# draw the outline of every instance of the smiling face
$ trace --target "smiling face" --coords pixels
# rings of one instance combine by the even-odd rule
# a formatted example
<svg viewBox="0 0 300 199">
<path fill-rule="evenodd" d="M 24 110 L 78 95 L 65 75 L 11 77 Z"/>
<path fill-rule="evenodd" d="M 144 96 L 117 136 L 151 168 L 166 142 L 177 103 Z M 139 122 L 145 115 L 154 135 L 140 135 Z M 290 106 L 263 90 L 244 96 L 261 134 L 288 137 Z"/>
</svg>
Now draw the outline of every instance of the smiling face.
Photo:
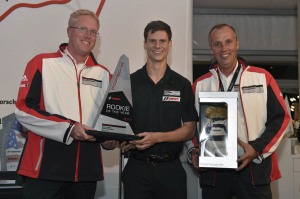
<svg viewBox="0 0 300 199">
<path fill-rule="evenodd" d="M 218 29 L 214 29 L 211 33 L 209 39 L 210 39 L 210 43 L 211 53 L 213 54 L 217 61 L 220 69 L 225 75 L 229 75 L 234 69 L 236 65 L 237 61 L 237 53 L 239 46 L 239 42 L 233 30 L 229 27 L 226 26 Z"/>
<path fill-rule="evenodd" d="M 76 28 L 74 28 L 68 27 L 67 31 L 69 39 L 68 50 L 78 63 L 80 63 L 84 62 L 87 57 L 94 47 L 96 42 L 96 36 L 91 36 L 90 31 L 84 32 Z M 78 17 L 77 21 L 75 23 L 72 27 L 82 27 L 86 28 L 90 30 L 94 30 L 97 32 L 99 28 L 97 21 L 92 17 L 88 15 L 83 15 Z"/>
<path fill-rule="evenodd" d="M 144 48 L 147 52 L 147 62 L 153 62 L 151 63 L 160 62 L 167 62 L 167 59 L 168 53 L 172 46 L 172 41 L 169 41 L 166 31 L 162 31 L 160 30 L 153 33 L 151 33 L 151 30 L 149 30 L 147 39 L 144 42 Z"/>
</svg>

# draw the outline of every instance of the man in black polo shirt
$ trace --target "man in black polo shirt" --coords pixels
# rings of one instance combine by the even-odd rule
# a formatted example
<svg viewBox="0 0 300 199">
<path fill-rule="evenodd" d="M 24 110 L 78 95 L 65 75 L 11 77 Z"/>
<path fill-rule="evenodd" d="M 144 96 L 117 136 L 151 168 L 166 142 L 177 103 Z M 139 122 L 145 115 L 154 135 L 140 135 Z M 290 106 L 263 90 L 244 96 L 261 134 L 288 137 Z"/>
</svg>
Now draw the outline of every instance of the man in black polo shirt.
<svg viewBox="0 0 300 199">
<path fill-rule="evenodd" d="M 125 199 L 138 199 L 149 198 L 164 199 L 168 198 L 177 199 L 185 199 L 187 194 L 186 185 L 186 174 L 179 159 L 179 154 L 183 148 L 183 142 L 192 138 L 195 133 L 195 122 L 198 118 L 194 105 L 194 98 L 190 82 L 185 78 L 170 69 L 167 63 L 167 58 L 168 52 L 172 45 L 171 39 L 172 35 L 170 26 L 162 21 L 152 21 L 146 27 L 144 31 L 144 48 L 147 52 L 147 63 L 140 69 L 131 75 L 134 113 L 134 132 L 143 138 L 142 140 L 132 141 L 128 145 L 121 144 L 122 150 L 130 150 L 128 163 L 126 165 L 122 174 L 122 179 L 124 186 L 124 193 Z"/>
</svg>

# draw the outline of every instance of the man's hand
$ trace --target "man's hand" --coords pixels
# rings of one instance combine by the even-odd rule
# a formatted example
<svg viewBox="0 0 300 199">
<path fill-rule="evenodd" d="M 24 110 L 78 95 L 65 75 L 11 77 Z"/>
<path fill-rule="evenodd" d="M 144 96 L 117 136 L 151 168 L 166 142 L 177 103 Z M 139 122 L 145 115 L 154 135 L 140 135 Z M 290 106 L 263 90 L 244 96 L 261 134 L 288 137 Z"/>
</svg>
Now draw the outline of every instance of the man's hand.
<svg viewBox="0 0 300 199">
<path fill-rule="evenodd" d="M 137 134 L 139 137 L 143 137 L 143 139 L 139 140 L 130 141 L 130 144 L 134 144 L 138 150 L 144 150 L 150 147 L 159 142 L 159 137 L 161 133 L 155 132 L 156 133 L 150 132 L 145 132 Z"/>
<path fill-rule="evenodd" d="M 201 172 L 202 171 L 206 171 L 207 169 L 208 168 L 199 167 L 199 150 L 200 152 L 199 148 L 194 148 L 196 149 L 192 150 L 191 154 L 192 162 L 193 166 Z"/>
<path fill-rule="evenodd" d="M 120 145 L 118 141 L 114 140 L 107 140 L 109 141 L 105 141 L 100 144 L 104 147 L 103 148 L 110 150 L 114 149 Z"/>
<path fill-rule="evenodd" d="M 197 169 L 199 169 L 199 148 L 194 148 L 196 149 L 192 150 L 191 154 L 192 162 L 193 166 Z"/>
<path fill-rule="evenodd" d="M 84 132 L 87 130 L 93 130 L 93 129 L 83 124 L 79 123 L 78 122 L 72 130 L 70 136 L 76 140 L 79 141 L 88 141 L 92 142 L 96 141 L 96 138 L 93 136 L 89 135 Z"/>
<path fill-rule="evenodd" d="M 238 144 L 244 149 L 245 153 L 244 155 L 237 160 L 237 162 L 242 162 L 242 164 L 238 167 L 236 171 L 239 171 L 246 167 L 251 161 L 257 157 L 257 153 L 251 145 L 244 142 L 238 138 Z"/>
<path fill-rule="evenodd" d="M 135 149 L 136 148 L 134 144 L 127 143 L 125 140 L 124 142 L 122 142 L 119 146 L 120 149 L 124 152 L 124 151 L 128 151 L 132 149 Z"/>
</svg>

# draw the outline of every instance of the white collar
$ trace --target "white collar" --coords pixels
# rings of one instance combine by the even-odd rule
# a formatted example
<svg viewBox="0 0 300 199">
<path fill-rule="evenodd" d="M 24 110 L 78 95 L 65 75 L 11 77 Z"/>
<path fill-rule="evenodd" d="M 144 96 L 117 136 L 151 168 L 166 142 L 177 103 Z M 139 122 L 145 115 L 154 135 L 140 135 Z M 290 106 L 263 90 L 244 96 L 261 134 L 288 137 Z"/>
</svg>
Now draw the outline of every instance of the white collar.
<svg viewBox="0 0 300 199">
<path fill-rule="evenodd" d="M 69 56 L 74 62 L 75 63 L 78 65 L 82 65 L 80 64 L 86 65 L 86 63 L 88 59 L 88 56 L 86 59 L 83 63 L 78 64 L 74 58 L 70 53 L 67 48 L 66 48 L 64 52 L 65 52 L 65 54 Z"/>
</svg>

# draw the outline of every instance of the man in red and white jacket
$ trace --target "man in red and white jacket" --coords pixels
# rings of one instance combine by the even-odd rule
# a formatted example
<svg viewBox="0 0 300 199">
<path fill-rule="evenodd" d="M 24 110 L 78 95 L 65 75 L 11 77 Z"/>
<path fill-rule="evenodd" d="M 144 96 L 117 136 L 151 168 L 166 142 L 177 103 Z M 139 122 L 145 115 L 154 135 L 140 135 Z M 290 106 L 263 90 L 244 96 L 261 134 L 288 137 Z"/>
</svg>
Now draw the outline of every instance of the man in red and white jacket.
<svg viewBox="0 0 300 199">
<path fill-rule="evenodd" d="M 200 91 L 204 92 L 215 91 L 232 91 L 239 92 L 237 113 L 238 121 L 238 159 L 237 161 L 239 166 L 237 170 L 228 169 L 200 168 L 200 183 L 202 190 L 202 196 L 204 199 L 209 198 L 232 198 L 232 195 L 242 199 L 251 198 L 272 198 L 270 186 L 270 182 L 281 177 L 275 153 L 275 151 L 281 140 L 284 132 L 290 119 L 281 93 L 273 77 L 266 70 L 248 65 L 245 60 L 237 56 L 239 44 L 234 28 L 226 24 L 218 24 L 212 28 L 209 34 L 209 44 L 216 61 L 211 67 L 210 71 L 196 80 L 193 86 L 196 102 L 199 102 L 197 94 Z M 198 168 L 199 146 L 196 137 L 189 144 L 189 151 L 192 155 L 192 160 L 194 167 Z"/>
<path fill-rule="evenodd" d="M 95 138 L 85 133 L 92 125 L 102 100 L 108 87 L 111 75 L 107 69 L 97 63 L 91 52 L 95 45 L 99 27 L 98 17 L 92 12 L 88 10 L 78 10 L 71 14 L 67 31 L 69 39 L 69 44 L 62 44 L 57 52 L 37 55 L 27 65 L 20 86 L 15 112 L 17 119 L 28 131 L 28 136 L 18 170 L 18 174 L 25 176 L 24 198 L 44 199 L 49 198 L 94 198 L 97 181 L 103 180 L 103 171 L 100 144 L 95 142 Z M 107 141 L 101 144 L 104 148 L 113 149 L 116 145 L 116 141 Z"/>
</svg>

